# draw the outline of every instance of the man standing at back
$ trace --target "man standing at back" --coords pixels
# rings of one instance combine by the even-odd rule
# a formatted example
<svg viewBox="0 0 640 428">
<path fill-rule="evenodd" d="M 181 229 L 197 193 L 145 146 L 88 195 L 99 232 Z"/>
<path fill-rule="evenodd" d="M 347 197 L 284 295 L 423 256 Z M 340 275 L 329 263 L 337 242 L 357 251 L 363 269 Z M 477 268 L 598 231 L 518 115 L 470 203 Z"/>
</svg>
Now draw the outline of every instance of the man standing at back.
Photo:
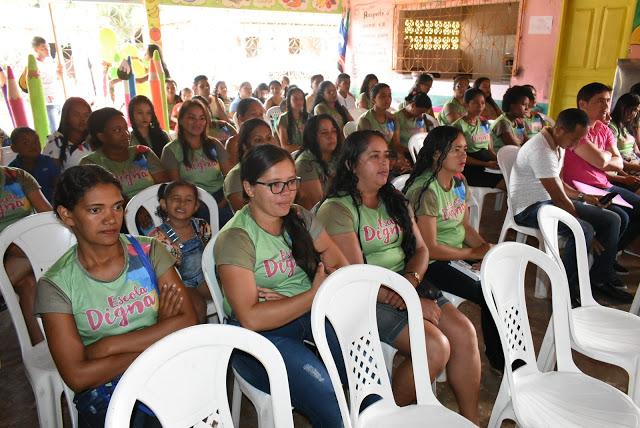
<svg viewBox="0 0 640 428">
<path fill-rule="evenodd" d="M 509 186 L 509 196 L 516 223 L 528 227 L 538 228 L 537 213 L 543 205 L 552 204 L 568 212 L 577 218 L 583 230 L 588 248 L 593 246 L 595 259 L 590 274 L 593 289 L 609 296 L 625 302 L 632 296 L 619 289 L 624 285 L 616 275 L 613 268 L 619 238 L 623 231 L 619 214 L 602 206 L 596 196 L 583 194 L 570 185 L 561 181 L 560 177 L 565 153 L 575 147 L 588 133 L 589 121 L 586 113 L 576 108 L 564 110 L 560 113 L 554 126 L 545 128 L 519 149 L 511 174 Z M 568 278 L 572 302 L 575 307 L 579 305 L 578 279 L 575 246 L 575 240 L 569 229 L 562 226 L 559 233 L 568 238 L 562 259 Z M 597 236 L 596 243 L 593 236 Z"/>
<path fill-rule="evenodd" d="M 50 131 L 52 133 L 57 131 L 60 113 L 60 87 L 58 81 L 62 79 L 63 71 L 61 63 L 56 64 L 50 53 L 49 46 L 44 38 L 37 36 L 32 39 L 32 46 L 37 63 L 39 73 L 43 86 Z"/>
</svg>

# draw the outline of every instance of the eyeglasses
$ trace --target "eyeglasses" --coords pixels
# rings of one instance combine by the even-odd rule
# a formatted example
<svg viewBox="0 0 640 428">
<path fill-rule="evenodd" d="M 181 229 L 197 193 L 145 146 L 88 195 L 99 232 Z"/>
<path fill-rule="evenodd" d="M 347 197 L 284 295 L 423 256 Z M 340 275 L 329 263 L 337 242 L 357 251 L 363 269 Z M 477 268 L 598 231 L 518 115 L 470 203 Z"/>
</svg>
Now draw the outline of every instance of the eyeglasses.
<svg viewBox="0 0 640 428">
<path fill-rule="evenodd" d="M 272 193 L 277 195 L 283 193 L 286 188 L 291 191 L 297 190 L 299 185 L 301 181 L 301 177 L 297 177 L 284 182 L 285 181 L 280 181 L 268 183 L 257 181 L 256 180 L 256 184 L 268 186 Z"/>
</svg>

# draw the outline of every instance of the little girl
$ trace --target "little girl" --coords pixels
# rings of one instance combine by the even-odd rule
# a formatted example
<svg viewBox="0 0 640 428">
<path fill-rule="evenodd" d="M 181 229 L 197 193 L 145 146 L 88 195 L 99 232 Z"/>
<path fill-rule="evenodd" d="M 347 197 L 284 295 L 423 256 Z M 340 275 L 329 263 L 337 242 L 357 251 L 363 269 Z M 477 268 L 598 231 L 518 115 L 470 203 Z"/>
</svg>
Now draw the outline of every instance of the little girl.
<svg viewBox="0 0 640 428">
<path fill-rule="evenodd" d="M 160 187 L 158 194 L 159 204 L 157 214 L 162 218 L 163 223 L 149 232 L 148 236 L 156 238 L 164 244 L 176 260 L 176 266 L 184 284 L 192 300 L 199 322 L 204 322 L 206 314 L 206 300 L 211 298 L 202 271 L 201 260 L 203 251 L 211 236 L 211 227 L 204 219 L 193 217 L 199 206 L 198 194 L 196 186 L 185 181 L 179 180 Z"/>
</svg>

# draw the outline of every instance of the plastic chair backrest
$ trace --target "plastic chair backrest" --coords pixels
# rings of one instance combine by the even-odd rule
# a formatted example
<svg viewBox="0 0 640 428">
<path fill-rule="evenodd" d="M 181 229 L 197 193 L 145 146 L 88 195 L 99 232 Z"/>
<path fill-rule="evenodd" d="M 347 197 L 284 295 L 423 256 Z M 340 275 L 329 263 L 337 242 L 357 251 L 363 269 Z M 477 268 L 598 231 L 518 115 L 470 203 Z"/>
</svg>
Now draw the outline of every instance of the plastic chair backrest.
<svg viewBox="0 0 640 428">
<path fill-rule="evenodd" d="M 355 123 L 357 124 L 359 120 L 360 117 L 368 111 L 367 109 L 363 109 L 359 107 L 354 108 L 356 109 L 349 110 L 349 112 L 354 120 Z"/>
<path fill-rule="evenodd" d="M 346 139 L 349 135 L 357 130 L 357 123 L 354 121 L 349 121 L 344 125 L 343 130 L 343 134 Z"/>
<path fill-rule="evenodd" d="M 425 114 L 424 117 L 425 117 L 427 121 L 429 121 L 431 125 L 431 129 L 432 129 L 441 125 L 440 124 L 437 119 L 432 116 L 428 114 Z"/>
<path fill-rule="evenodd" d="M 356 427 L 362 401 L 370 395 L 380 396 L 384 402 L 375 404 L 391 408 L 396 408 L 378 334 L 376 315 L 376 300 L 381 283 L 398 293 L 404 300 L 408 311 L 410 339 L 417 398 L 417 403 L 423 405 L 439 404 L 430 387 L 422 314 L 419 298 L 415 290 L 406 279 L 392 271 L 374 265 L 351 265 L 338 269 L 326 279 L 314 297 L 311 313 L 312 330 L 315 342 L 331 378 L 345 424 L 349 421 Z M 329 321 L 334 328 L 340 344 L 348 378 L 350 412 L 347 405 L 338 372 L 327 342 L 325 327 L 325 320 Z"/>
<path fill-rule="evenodd" d="M 281 108 L 278 106 L 272 106 L 266 111 L 265 116 L 268 120 L 268 122 L 271 126 L 273 130 L 277 129 L 277 123 L 282 113 Z"/>
<path fill-rule="evenodd" d="M 566 277 L 552 258 L 543 252 L 528 245 L 514 242 L 504 242 L 493 247 L 484 257 L 480 273 L 483 295 L 495 322 L 500 336 L 505 359 L 505 372 L 512 387 L 511 392 L 515 400 L 517 391 L 514 381 L 539 372 L 536 361 L 525 298 L 525 274 L 528 264 L 532 263 L 547 274 L 552 285 L 553 297 L 552 301 L 555 344 L 559 371 L 579 372 L 571 357 L 569 334 L 569 322 L 566 307 L 560 299 L 556 299 L 557 290 L 568 287 Z M 518 364 L 514 371 L 514 363 Z"/>
<path fill-rule="evenodd" d="M 0 233 L 0 254 L 2 258 L 11 243 L 16 244 L 26 254 L 31 264 L 37 281 L 62 255 L 76 243 L 75 235 L 58 220 L 53 212 L 46 212 L 30 215 L 9 226 Z M 10 282 L 3 263 L 0 263 L 0 290 L 5 300 L 18 336 L 23 357 L 33 349 L 19 304 L 17 296 Z"/>
<path fill-rule="evenodd" d="M 393 179 L 391 183 L 395 188 L 401 192 L 403 192 L 404 187 L 406 183 L 410 176 L 410 174 L 403 174 L 399 176 L 398 176 Z"/>
<path fill-rule="evenodd" d="M 11 148 L 11 146 L 4 146 L 3 148 L 2 146 L 1 159 L 0 158 L 2 167 L 3 166 L 7 166 L 17 157 L 17 153 L 14 152 Z"/>
<path fill-rule="evenodd" d="M 414 134 L 409 140 L 408 143 L 408 149 L 414 163 L 415 163 L 419 153 L 424 144 L 424 141 L 427 135 L 426 131 Z"/>
<path fill-rule="evenodd" d="M 155 227 L 159 226 L 163 221 L 156 213 L 159 203 L 157 193 L 161 184 L 155 184 L 141 191 L 128 202 L 125 211 L 125 222 L 128 232 L 135 235 L 139 234 L 135 221 L 138 210 L 142 208 L 149 212 Z M 198 197 L 200 201 L 206 205 L 209 211 L 210 219 L 209 223 L 213 234 L 217 233 L 219 229 L 218 210 L 217 203 L 212 195 L 198 187 Z"/>
<path fill-rule="evenodd" d="M 497 155 L 497 159 L 499 167 L 505 180 L 505 183 L 508 189 L 511 173 L 514 164 L 519 150 L 519 147 L 511 145 L 508 145 L 503 147 L 498 151 Z"/>
<path fill-rule="evenodd" d="M 216 276 L 214 254 L 214 248 L 217 237 L 217 234 L 214 234 L 203 250 L 202 259 L 202 270 L 216 309 L 216 313 L 218 316 L 219 323 L 223 323 L 226 321 L 226 317 L 223 304 L 224 300 L 220 285 Z"/>
<path fill-rule="evenodd" d="M 163 338 L 144 351 L 129 367 L 123 375 L 111 399 L 104 425 L 109 428 L 129 426 L 130 416 L 137 399 L 154 411 L 163 427 L 187 427 L 233 426 L 227 396 L 226 379 L 230 356 L 234 349 L 239 349 L 252 355 L 262 363 L 268 375 L 273 407 L 274 427 L 293 427 L 289 389 L 286 369 L 281 355 L 271 342 L 259 334 L 243 328 L 227 325 L 205 324 L 182 329 Z"/>
<path fill-rule="evenodd" d="M 558 227 L 560 221 L 570 229 L 574 236 L 577 261 L 581 306 L 594 306 L 599 304 L 594 299 L 591 290 L 588 257 L 583 229 L 575 217 L 564 210 L 552 205 L 544 205 L 539 210 L 537 216 L 540 230 L 544 239 L 546 252 L 555 259 L 565 275 L 567 274 L 560 256 Z M 569 305 L 568 289 L 564 297 Z M 561 297 L 554 294 L 554 299 Z"/>
</svg>

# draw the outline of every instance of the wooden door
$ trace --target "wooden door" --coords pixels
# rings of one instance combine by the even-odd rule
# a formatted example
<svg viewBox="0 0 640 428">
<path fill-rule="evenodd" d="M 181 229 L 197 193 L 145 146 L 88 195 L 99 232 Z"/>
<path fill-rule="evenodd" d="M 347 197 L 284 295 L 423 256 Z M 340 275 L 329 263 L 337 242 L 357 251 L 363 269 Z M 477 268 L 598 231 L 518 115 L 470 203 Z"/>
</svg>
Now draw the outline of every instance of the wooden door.
<svg viewBox="0 0 640 428">
<path fill-rule="evenodd" d="M 636 4 L 636 0 L 569 0 L 565 3 L 551 94 L 550 112 L 553 117 L 565 108 L 576 107 L 576 96 L 579 89 L 587 83 L 598 81 L 609 85 L 613 83 L 617 59 L 627 57 L 631 30 Z"/>
</svg>

